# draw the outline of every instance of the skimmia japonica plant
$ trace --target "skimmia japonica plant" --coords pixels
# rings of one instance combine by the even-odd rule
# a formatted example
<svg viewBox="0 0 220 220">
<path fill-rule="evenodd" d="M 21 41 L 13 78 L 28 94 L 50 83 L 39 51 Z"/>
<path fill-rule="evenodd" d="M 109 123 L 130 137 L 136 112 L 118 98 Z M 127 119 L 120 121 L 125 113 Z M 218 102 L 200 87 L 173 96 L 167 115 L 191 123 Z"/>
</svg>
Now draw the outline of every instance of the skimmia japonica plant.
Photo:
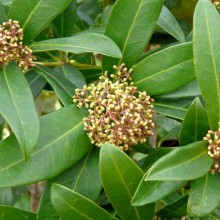
<svg viewBox="0 0 220 220">
<path fill-rule="evenodd" d="M 127 0 L 0 0 L 0 129 L 1 133 L 0 148 L 0 220 L 60 220 L 83 220 L 87 219 L 102 220 L 201 220 L 220 219 L 220 44 L 220 32 L 219 1 L 199 0 L 139 0 L 135 1 Z"/>
</svg>

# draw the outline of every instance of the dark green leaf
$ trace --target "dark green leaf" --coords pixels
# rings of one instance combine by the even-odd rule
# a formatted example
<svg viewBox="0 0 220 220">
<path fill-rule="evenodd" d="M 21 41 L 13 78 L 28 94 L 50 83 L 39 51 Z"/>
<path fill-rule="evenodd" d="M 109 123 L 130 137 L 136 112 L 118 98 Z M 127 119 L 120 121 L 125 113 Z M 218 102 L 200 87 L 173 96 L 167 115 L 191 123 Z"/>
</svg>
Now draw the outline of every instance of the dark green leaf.
<svg viewBox="0 0 220 220">
<path fill-rule="evenodd" d="M 140 91 L 144 90 L 150 95 L 158 95 L 172 92 L 176 90 L 190 82 L 195 78 L 194 69 L 192 59 L 193 54 L 192 53 L 192 43 L 184 43 L 167 48 L 151 55 L 147 57 L 135 65 L 133 67 L 133 71 L 132 76 L 135 86 L 137 86 Z"/>
<path fill-rule="evenodd" d="M 220 26 L 220 19 L 219 14 L 215 7 L 212 4 L 212 3 L 206 0 L 202 0 L 198 2 L 195 10 L 194 19 L 194 33 L 193 31 L 194 39 L 194 54 L 195 70 L 198 81 L 199 86 L 204 100 L 209 120 L 210 125 L 213 130 L 218 130 L 218 123 L 220 120 L 220 62 L 219 58 L 220 44 L 220 31 L 215 28 Z"/>
<path fill-rule="evenodd" d="M 11 18 L 15 20 L 18 20 L 20 24 L 24 31 L 24 40 L 26 43 L 28 42 L 37 36 L 53 19 L 67 7 L 71 0 L 49 0 L 45 1 L 41 0 L 38 1 L 34 0 L 13 0 L 12 6 L 10 8 L 8 17 Z"/>
<path fill-rule="evenodd" d="M 161 13 L 157 22 L 158 25 L 164 30 L 168 33 L 172 35 L 174 37 L 180 42 L 184 42 L 185 40 L 185 38 L 184 33 L 175 17 L 173 15 L 167 8 L 168 7 L 163 6 Z"/>
<path fill-rule="evenodd" d="M 117 0 L 113 8 L 107 24 L 105 35 L 111 38 L 118 45 L 122 52 L 122 57 L 120 60 L 103 57 L 103 70 L 112 70 L 112 65 L 117 65 L 121 63 L 125 63 L 129 68 L 136 63 L 142 54 L 152 34 L 163 4 L 165 2 L 162 0 L 155 1 L 143 0 L 134 1 L 126 0 Z M 125 13 L 129 16 L 124 16 Z"/>
<path fill-rule="evenodd" d="M 65 106 L 67 106 L 73 103 L 73 95 L 76 88 L 69 80 L 67 80 L 65 76 L 54 70 L 44 67 L 40 66 L 36 66 L 35 68 L 36 72 L 45 78 L 52 87 L 54 90 L 56 94 L 63 104 Z"/>
<path fill-rule="evenodd" d="M 34 97 L 34 98 L 38 97 L 38 96 L 47 83 L 45 79 L 37 74 L 34 70 L 32 70 L 27 73 L 26 74 L 25 76 L 27 80 L 32 91 L 32 93 Z"/>
<path fill-rule="evenodd" d="M 184 181 L 145 181 L 143 177 L 136 191 L 132 200 L 132 205 L 137 206 L 139 206 L 154 202 L 168 195 L 172 192 L 182 187 L 185 183 Z"/>
<path fill-rule="evenodd" d="M 39 211 L 37 217 L 38 220 L 43 220 L 46 218 L 60 219 L 59 218 L 51 203 L 51 185 L 54 183 L 58 183 L 63 185 L 69 188 L 74 190 L 84 196 L 94 201 L 97 199 L 99 194 L 101 190 L 101 183 L 99 175 L 99 148 L 94 148 L 96 149 L 91 149 L 89 153 L 85 157 L 72 167 L 60 175 L 51 180 L 48 181 L 42 197 Z"/>
<path fill-rule="evenodd" d="M 205 216 L 209 214 L 219 203 L 220 199 L 220 193 L 219 189 L 220 181 L 220 177 L 217 172 L 214 176 L 210 173 L 207 173 L 206 175 L 200 178 L 193 181 L 192 184 L 190 191 L 189 197 L 188 208 L 188 213 L 190 216 L 199 217 Z"/>
<path fill-rule="evenodd" d="M 36 215 L 34 213 L 28 212 L 20 209 L 14 208 L 16 207 L 4 206 L 0 206 L 0 219 L 3 220 L 16 220 L 14 219 L 19 220 L 34 220 L 36 219 Z"/>
<path fill-rule="evenodd" d="M 191 143 L 194 142 L 202 140 L 203 138 L 206 134 L 209 129 L 209 124 L 206 111 L 205 110 L 200 102 L 199 98 L 196 98 L 193 102 L 192 104 L 187 111 L 184 120 L 182 124 L 180 135 L 180 145 L 186 145 Z"/>
<path fill-rule="evenodd" d="M 57 29 L 59 33 L 59 36 L 57 37 L 68 37 L 72 35 L 73 33 L 74 27 L 77 19 L 77 0 L 72 0 L 68 7 L 58 16 L 57 16 L 53 22 L 53 23 Z"/>
<path fill-rule="evenodd" d="M 76 88 L 82 88 L 85 84 L 86 86 L 86 82 L 84 77 L 80 71 L 74 67 L 70 65 L 63 65 L 59 67 L 56 67 L 55 70 L 61 74 L 63 74 L 67 80 L 68 79 Z"/>
<path fill-rule="evenodd" d="M 93 33 L 84 33 L 73 36 L 74 37 L 59 38 L 48 40 L 38 42 L 34 43 L 29 47 L 35 52 L 44 51 L 58 50 L 62 51 L 74 53 L 76 54 L 88 52 L 92 52 L 114 57 L 120 58 L 121 57 L 121 53 L 117 45 L 109 38 L 101 34 Z"/>
<path fill-rule="evenodd" d="M 15 64 L 11 63 L 8 65 L 3 67 L 0 71 L 0 102 L 5 104 L 0 104 L 0 113 L 5 119 L 8 123 L 14 132 L 17 138 L 23 153 L 23 156 L 27 159 L 36 144 L 39 134 L 39 122 L 35 105 L 31 91 L 27 82 L 20 68 Z"/>
<path fill-rule="evenodd" d="M 57 184 L 53 184 L 51 191 L 51 197 L 53 205 L 56 210 L 61 218 L 67 220 L 89 220 L 93 219 L 100 220 L 116 220 L 116 218 L 114 217 L 105 210 L 100 207 L 94 203 L 94 202 L 71 190 L 63 186 Z"/>
<path fill-rule="evenodd" d="M 213 160 L 208 156 L 207 149 L 207 143 L 203 141 L 199 142 L 195 142 L 186 146 L 177 148 L 158 160 L 148 171 L 145 176 L 145 180 L 189 180 L 198 178 L 202 176 L 209 170 L 213 163 Z"/>
<path fill-rule="evenodd" d="M 187 205 L 188 195 L 184 196 L 182 198 L 175 202 L 166 206 L 158 211 L 156 214 L 157 216 L 168 217 L 172 217 L 176 218 L 184 216 L 187 214 Z"/>
<path fill-rule="evenodd" d="M 40 120 L 40 135 L 36 146 L 32 152 L 29 160 L 25 162 L 18 148 L 18 143 L 13 135 L 1 142 L 0 143 L 0 187 L 16 186 L 17 185 L 26 184 L 54 177 L 75 163 L 84 156 L 91 146 L 90 142 L 83 130 L 83 118 L 86 114 L 82 109 L 78 109 L 74 104 L 70 106 L 44 116 Z"/>
<path fill-rule="evenodd" d="M 142 220 L 146 219 L 150 220 L 153 219 L 154 211 L 154 204 L 151 204 L 139 207 L 135 207 L 130 204 L 133 195 L 140 181 L 143 176 L 143 173 L 137 165 L 123 152 L 116 147 L 112 145 L 108 144 L 104 144 L 101 148 L 100 161 L 100 168 L 101 178 L 103 185 L 105 191 L 112 205 L 120 217 L 125 220 Z"/>
</svg>

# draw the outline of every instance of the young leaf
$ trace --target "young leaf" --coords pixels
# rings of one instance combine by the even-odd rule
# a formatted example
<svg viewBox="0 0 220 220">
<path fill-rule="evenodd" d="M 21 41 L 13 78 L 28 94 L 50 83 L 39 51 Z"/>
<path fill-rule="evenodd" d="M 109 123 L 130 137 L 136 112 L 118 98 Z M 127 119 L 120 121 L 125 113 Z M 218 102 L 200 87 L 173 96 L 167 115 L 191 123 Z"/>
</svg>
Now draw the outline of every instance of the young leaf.
<svg viewBox="0 0 220 220">
<path fill-rule="evenodd" d="M 11 63 L 1 69 L 0 70 L 0 102 L 5 104 L 0 104 L 0 113 L 5 119 L 8 123 L 14 132 L 17 138 L 24 157 L 27 159 L 30 155 L 32 150 L 36 144 L 39 134 L 39 122 L 38 117 L 33 98 L 30 88 L 20 68 L 15 64 Z"/>
<path fill-rule="evenodd" d="M 200 217 L 208 215 L 209 213 L 213 211 L 215 207 L 219 204 L 220 198 L 220 193 L 219 189 L 220 181 L 220 177 L 217 172 L 214 176 L 210 173 L 207 173 L 206 175 L 200 178 L 193 181 L 192 184 L 190 191 L 188 205 L 188 214 L 191 216 L 196 217 Z"/>
<path fill-rule="evenodd" d="M 45 67 L 37 66 L 36 65 L 35 70 L 39 75 L 40 75 L 44 77 L 52 87 L 54 90 L 56 94 L 63 104 L 65 106 L 67 106 L 73 103 L 73 95 L 76 88 L 69 80 L 67 80 L 65 76 L 56 71 Z"/>
<path fill-rule="evenodd" d="M 41 41 L 31 44 L 30 47 L 34 52 L 45 51 L 57 50 L 78 54 L 88 52 L 98 53 L 101 54 L 114 57 L 119 58 L 121 57 L 121 53 L 117 45 L 109 38 L 108 37 L 101 34 L 95 33 L 83 33 L 71 37 L 61 38 L 51 39 L 49 40 Z"/>
<path fill-rule="evenodd" d="M 49 0 L 45 1 L 41 0 L 38 1 L 34 0 L 13 0 L 13 2 L 10 8 L 8 16 L 13 19 L 19 21 L 20 24 L 24 31 L 24 42 L 27 43 L 37 36 L 41 31 L 45 29 L 48 24 L 60 13 L 67 7 L 71 0 Z"/>
<path fill-rule="evenodd" d="M 205 110 L 200 102 L 199 98 L 196 98 L 193 102 L 192 104 L 187 111 L 185 118 L 182 124 L 180 135 L 180 145 L 186 145 L 191 143 L 194 142 L 202 140 L 205 135 L 206 135 L 208 130 L 209 130 L 209 124 L 206 111 Z"/>
<path fill-rule="evenodd" d="M 154 180 L 159 180 L 163 181 L 170 180 L 189 180 L 198 178 L 204 175 L 209 170 L 213 163 L 213 160 L 208 156 L 207 149 L 207 143 L 203 141 L 199 142 L 195 142 L 186 146 L 177 148 L 158 160 L 148 171 L 145 176 L 145 181 Z"/>
<path fill-rule="evenodd" d="M 157 24 L 164 30 L 168 33 L 172 35 L 174 37 L 180 42 L 185 42 L 185 38 L 184 33 L 178 22 L 171 12 L 169 10 L 167 7 L 163 6 L 161 13 L 158 19 Z"/>
<path fill-rule="evenodd" d="M 213 130 L 218 130 L 218 123 L 220 120 L 220 62 L 219 58 L 220 44 L 220 31 L 215 28 L 220 26 L 220 19 L 219 14 L 215 7 L 212 4 L 212 3 L 206 0 L 202 0 L 198 2 L 195 10 L 194 19 L 194 29 L 193 33 L 194 37 L 194 56 L 195 70 L 198 81 L 199 86 L 204 100 L 209 120 L 210 125 Z"/>
<path fill-rule="evenodd" d="M 154 202 L 161 199 L 166 196 L 178 189 L 182 187 L 185 183 L 184 181 L 145 181 L 143 177 L 136 191 L 132 200 L 132 205 L 137 206 L 139 206 Z"/>
<path fill-rule="evenodd" d="M 0 214 L 1 220 L 13 220 L 11 219 L 22 220 L 26 219 L 29 220 L 34 220 L 36 219 L 36 215 L 33 213 L 22 210 L 14 207 L 6 206 L 0 206 Z"/>
<path fill-rule="evenodd" d="M 158 95 L 172 92 L 176 90 L 190 82 L 195 79 L 194 68 L 192 60 L 193 55 L 192 52 L 192 43 L 184 43 L 167 48 L 151 55 L 150 55 L 132 67 L 133 71 L 132 76 L 135 86 L 137 86 L 140 91 L 144 90 L 150 95 Z M 167 57 L 170 59 L 163 59 Z M 160 63 L 160 65 L 157 64 Z"/>
<path fill-rule="evenodd" d="M 18 148 L 18 144 L 14 136 L 12 135 L 6 139 L 0 142 L 0 187 L 4 187 L 13 186 L 35 182 L 42 180 L 49 179 L 57 175 L 81 159 L 92 146 L 83 129 L 83 117 L 87 116 L 83 109 L 78 109 L 75 105 L 71 105 L 62 109 L 46 115 L 40 119 L 40 135 L 36 146 L 32 152 L 28 161 L 25 162 Z"/>
<path fill-rule="evenodd" d="M 88 154 L 81 160 L 72 167 L 60 175 L 48 181 L 42 197 L 40 206 L 37 217 L 37 220 L 43 220 L 49 218 L 53 218 L 53 220 L 59 220 L 59 218 L 51 203 L 51 184 L 56 183 L 61 184 L 79 193 L 87 198 L 93 200 L 91 201 L 96 201 L 100 193 L 101 189 L 101 181 L 99 175 L 99 149 L 95 147 L 96 148 L 90 150 Z"/>
<path fill-rule="evenodd" d="M 118 219 L 114 217 L 105 210 L 98 206 L 97 204 L 83 196 L 63 186 L 54 183 L 51 189 L 51 197 L 54 207 L 61 218 L 67 220 L 89 220 L 93 219 L 100 220 L 114 220 Z"/>
<path fill-rule="evenodd" d="M 104 189 L 112 205 L 120 217 L 125 220 L 142 220 L 146 219 L 150 220 L 153 219 L 154 213 L 154 204 L 151 204 L 139 207 L 135 207 L 130 204 L 133 195 L 140 181 L 143 176 L 143 173 L 137 165 L 123 152 L 116 147 L 110 144 L 105 144 L 101 146 L 100 161 L 100 174 Z"/>
<path fill-rule="evenodd" d="M 107 36 L 114 40 L 114 42 L 118 45 L 122 52 L 122 59 L 114 59 L 106 57 L 103 57 L 103 70 L 112 70 L 112 65 L 118 65 L 124 62 L 129 68 L 136 63 L 142 54 L 153 32 L 163 4 L 165 2 L 162 0 L 153 1 L 145 0 L 132 1 L 128 0 L 117 0 L 113 8 L 108 21 L 105 34 Z M 130 16 L 124 16 L 124 13 L 128 14 Z"/>
<path fill-rule="evenodd" d="M 165 217 L 169 217 L 178 218 L 186 215 L 187 213 L 187 205 L 188 195 L 184 196 L 175 202 L 166 206 L 158 211 L 156 214 L 158 216 Z"/>
</svg>

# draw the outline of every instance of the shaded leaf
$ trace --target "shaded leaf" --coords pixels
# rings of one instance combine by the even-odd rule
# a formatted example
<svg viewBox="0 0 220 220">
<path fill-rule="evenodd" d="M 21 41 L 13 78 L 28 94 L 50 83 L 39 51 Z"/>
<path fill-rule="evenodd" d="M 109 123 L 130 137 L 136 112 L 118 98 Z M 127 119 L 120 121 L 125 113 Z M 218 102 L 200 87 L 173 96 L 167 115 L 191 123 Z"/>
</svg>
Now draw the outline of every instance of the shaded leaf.
<svg viewBox="0 0 220 220">
<path fill-rule="evenodd" d="M 53 179 L 48 181 L 42 197 L 40 206 L 37 217 L 37 220 L 43 220 L 46 218 L 60 219 L 59 218 L 51 203 L 51 185 L 54 183 L 58 183 L 63 185 L 69 188 L 94 201 L 97 199 L 99 194 L 101 190 L 101 181 L 99 175 L 99 148 L 95 148 L 90 150 L 90 152 L 81 160 L 72 167 L 63 173 Z"/>
<path fill-rule="evenodd" d="M 40 66 L 36 66 L 35 69 L 36 72 L 45 78 L 52 87 L 54 90 L 56 94 L 63 104 L 65 106 L 67 106 L 73 103 L 73 95 L 76 88 L 70 81 L 66 79 L 66 77 L 53 69 L 51 69 L 44 67 Z"/>
<path fill-rule="evenodd" d="M 28 84 L 20 68 L 14 63 L 10 63 L 9 65 L 3 67 L 0 71 L 0 102 L 5 104 L 0 105 L 0 112 L 12 129 L 15 134 L 17 138 L 22 151 L 23 155 L 27 160 L 32 150 L 36 144 L 39 134 L 39 121 L 32 94 Z"/>
<path fill-rule="evenodd" d="M 38 1 L 34 0 L 13 0 L 12 4 L 10 8 L 8 16 L 14 20 L 18 20 L 20 24 L 24 31 L 24 42 L 28 42 L 37 36 L 41 31 L 45 29 L 48 24 L 60 13 L 67 7 L 71 0 L 49 0 L 45 1 L 41 0 Z"/>
<path fill-rule="evenodd" d="M 0 205 L 12 205 L 13 203 L 13 198 L 12 189 L 10 188 L 0 188 Z"/>
<path fill-rule="evenodd" d="M 208 116 L 210 125 L 213 130 L 218 130 L 218 123 L 220 120 L 220 60 L 218 59 L 220 55 L 220 32 L 215 28 L 220 26 L 220 20 L 218 12 L 211 2 L 204 0 L 198 2 L 195 10 L 194 19 L 194 33 L 193 31 L 194 38 L 194 56 L 195 70 L 198 81 L 199 86 L 204 100 L 206 109 Z"/>
<path fill-rule="evenodd" d="M 208 156 L 207 151 L 207 143 L 202 141 L 200 142 L 196 142 L 183 147 L 177 148 L 158 160 L 148 171 L 145 176 L 145 180 L 189 180 L 198 178 L 202 176 L 209 170 L 213 163 L 213 160 Z"/>
<path fill-rule="evenodd" d="M 7 220 L 11 219 L 12 220 L 12 219 L 21 220 L 34 220 L 36 219 L 36 215 L 33 213 L 22 210 L 14 207 L 6 206 L 0 206 L 0 216 L 1 220 Z"/>
<path fill-rule="evenodd" d="M 137 187 L 140 181 L 143 176 L 143 173 L 137 165 L 123 152 L 113 145 L 108 144 L 104 144 L 101 148 L 100 159 L 100 173 L 103 186 L 106 193 L 111 203 L 115 210 L 121 218 L 125 220 L 146 219 L 153 219 L 154 213 L 154 204 L 144 205 L 146 206 L 137 207 L 131 206 L 130 202 Z"/>
<path fill-rule="evenodd" d="M 164 30 L 170 34 L 180 42 L 184 42 L 185 40 L 185 38 L 184 33 L 175 17 L 173 15 L 167 8 L 168 7 L 163 6 L 161 13 L 158 19 L 157 24 Z"/>
<path fill-rule="evenodd" d="M 205 110 L 200 102 L 199 98 L 196 98 L 193 102 L 192 104 L 187 111 L 184 120 L 182 124 L 180 135 L 180 145 L 186 145 L 191 143 L 194 142 L 202 140 L 205 135 L 206 135 L 208 130 L 209 130 L 209 124 L 206 111 Z"/>
<path fill-rule="evenodd" d="M 190 216 L 199 217 L 205 216 L 207 215 L 214 210 L 219 203 L 220 199 L 220 192 L 218 186 L 219 188 L 220 182 L 220 178 L 218 174 L 212 175 L 209 171 L 207 174 L 200 178 L 193 181 L 190 190 L 188 205 L 188 213 Z"/>
<path fill-rule="evenodd" d="M 101 34 L 95 33 L 83 33 L 71 37 L 61 38 L 51 39 L 49 40 L 41 41 L 31 44 L 30 47 L 33 51 L 37 52 L 42 51 L 46 51 L 57 50 L 74 53 L 76 54 L 88 52 L 99 53 L 104 55 L 109 56 L 120 58 L 121 57 L 121 53 L 117 45 L 109 38 Z"/>
<path fill-rule="evenodd" d="M 4 6 L 0 1 L 0 24 L 2 24 L 2 23 L 7 21 L 8 20 Z"/>
<path fill-rule="evenodd" d="M 102 220 L 116 220 L 116 218 L 90 200 L 75 192 L 63 186 L 57 184 L 53 184 L 51 191 L 51 197 L 54 207 L 62 219 L 69 220 L 89 220 L 93 219 Z"/>
<path fill-rule="evenodd" d="M 105 34 L 107 36 L 114 40 L 114 42 L 118 45 L 122 52 L 122 58 L 117 60 L 111 58 L 103 57 L 103 70 L 112 70 L 112 65 L 118 65 L 124 62 L 129 68 L 136 63 L 142 54 L 153 32 L 163 4 L 165 2 L 162 0 L 155 1 L 143 0 L 134 1 L 126 0 L 117 0 L 114 5 L 107 24 Z M 128 14 L 130 16 L 124 16 L 124 13 Z"/>
<path fill-rule="evenodd" d="M 165 49 L 151 55 L 147 57 L 132 67 L 133 69 L 132 77 L 135 85 L 138 89 L 142 91 L 146 91 L 150 95 L 158 95 L 172 92 L 176 90 L 190 82 L 195 79 L 194 68 L 192 60 L 193 55 L 192 52 L 192 43 L 185 43 L 169 47 Z"/>
<path fill-rule="evenodd" d="M 53 113 L 48 114 L 40 118 L 40 135 L 36 146 L 31 154 L 29 160 L 25 162 L 18 148 L 18 143 L 13 135 L 6 139 L 0 142 L 0 187 L 5 187 L 31 183 L 46 179 L 49 179 L 57 175 L 81 159 L 91 147 L 90 141 L 86 136 L 83 130 L 83 118 L 86 114 L 81 108 L 80 110 L 74 105 L 64 108 Z M 80 140 L 80 145 L 78 144 Z"/>
<path fill-rule="evenodd" d="M 161 209 L 156 213 L 157 216 L 168 217 L 172 217 L 176 218 L 184 216 L 187 214 L 187 205 L 188 195 L 187 195 L 185 196 L 184 196 L 177 201 L 173 203 L 168 205 Z"/>
</svg>

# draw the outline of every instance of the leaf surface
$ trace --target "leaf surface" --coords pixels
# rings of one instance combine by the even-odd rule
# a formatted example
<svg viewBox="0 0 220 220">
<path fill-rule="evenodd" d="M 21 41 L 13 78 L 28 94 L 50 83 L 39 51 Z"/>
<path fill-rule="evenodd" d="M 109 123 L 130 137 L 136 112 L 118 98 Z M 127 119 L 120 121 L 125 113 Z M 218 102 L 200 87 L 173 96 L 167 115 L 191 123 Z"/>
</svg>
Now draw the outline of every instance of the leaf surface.
<svg viewBox="0 0 220 220">
<path fill-rule="evenodd" d="M 77 54 L 89 52 L 102 54 L 108 56 L 116 57 L 119 58 L 121 57 L 121 53 L 117 45 L 108 37 L 101 34 L 95 33 L 83 33 L 71 37 L 59 38 L 42 41 L 37 42 L 30 45 L 30 47 L 34 52 L 47 51 L 58 50 Z"/>
<path fill-rule="evenodd" d="M 180 180 L 189 180 L 198 178 L 204 175 L 209 170 L 213 163 L 213 160 L 208 156 L 207 149 L 207 143 L 203 141 L 199 141 L 201 142 L 197 142 L 181 147 L 177 148 L 158 160 L 148 171 L 145 176 L 145 181 L 152 180 Z"/>
<path fill-rule="evenodd" d="M 114 40 L 114 42 L 118 45 L 122 52 L 122 59 L 114 59 L 106 57 L 103 57 L 103 70 L 112 70 L 112 66 L 124 63 L 126 64 L 128 68 L 129 68 L 136 63 L 142 54 L 153 32 L 158 18 L 164 1 L 162 0 L 155 1 L 143 0 L 132 1 L 128 0 L 118 0 L 114 5 L 107 23 L 105 34 L 107 36 Z M 124 12 L 125 13 L 130 16 L 124 16 Z"/>
<path fill-rule="evenodd" d="M 220 21 L 219 14 L 215 7 L 208 1 L 202 0 L 198 2 L 195 10 L 194 19 L 194 29 L 193 33 L 194 41 L 194 59 L 196 76 L 198 80 L 198 82 L 205 104 L 206 109 L 208 116 L 210 125 L 213 130 L 218 130 L 218 123 L 220 120 L 220 62 L 219 58 L 220 54 L 220 31 L 215 28 L 220 26 Z"/>
<path fill-rule="evenodd" d="M 136 189 L 140 181 L 143 176 L 143 173 L 137 165 L 123 152 L 116 147 L 110 144 L 105 144 L 101 146 L 100 161 L 100 174 L 104 189 L 112 205 L 120 217 L 125 220 L 142 220 L 146 219 L 150 220 L 153 219 L 154 213 L 154 203 L 139 207 L 132 206 L 130 203 Z"/>
<path fill-rule="evenodd" d="M 57 184 L 53 184 L 51 191 L 51 196 L 54 207 L 62 219 L 69 220 L 89 220 L 93 219 L 100 220 L 116 220 L 116 218 L 114 217 L 105 210 L 100 207 L 95 203 L 79 194 L 63 186 Z"/>
<path fill-rule="evenodd" d="M 14 63 L 11 63 L 1 69 L 0 70 L 0 102 L 5 104 L 0 104 L 0 112 L 12 129 L 15 134 L 18 141 L 24 157 L 26 159 L 30 156 L 31 152 L 36 144 L 39 136 L 39 121 L 32 94 L 29 86 L 20 68 Z"/>
<path fill-rule="evenodd" d="M 67 7 L 71 0 L 46 0 L 48 1 L 42 0 L 13 0 L 12 4 L 10 8 L 8 16 L 13 19 L 19 21 L 20 25 L 23 29 L 24 33 L 24 42 L 27 43 L 34 38 L 42 31 L 43 31 L 50 22 L 60 13 Z"/>
<path fill-rule="evenodd" d="M 87 152 L 90 148 L 91 144 L 84 131 L 83 130 L 83 118 L 87 115 L 82 109 L 78 109 L 75 105 L 71 105 L 62 109 L 46 115 L 40 119 L 40 135 L 36 146 L 32 152 L 28 161 L 25 162 L 18 148 L 18 143 L 13 135 L 0 142 L 0 187 L 5 187 L 26 184 L 52 178 L 60 173 L 81 159 Z"/>
</svg>

